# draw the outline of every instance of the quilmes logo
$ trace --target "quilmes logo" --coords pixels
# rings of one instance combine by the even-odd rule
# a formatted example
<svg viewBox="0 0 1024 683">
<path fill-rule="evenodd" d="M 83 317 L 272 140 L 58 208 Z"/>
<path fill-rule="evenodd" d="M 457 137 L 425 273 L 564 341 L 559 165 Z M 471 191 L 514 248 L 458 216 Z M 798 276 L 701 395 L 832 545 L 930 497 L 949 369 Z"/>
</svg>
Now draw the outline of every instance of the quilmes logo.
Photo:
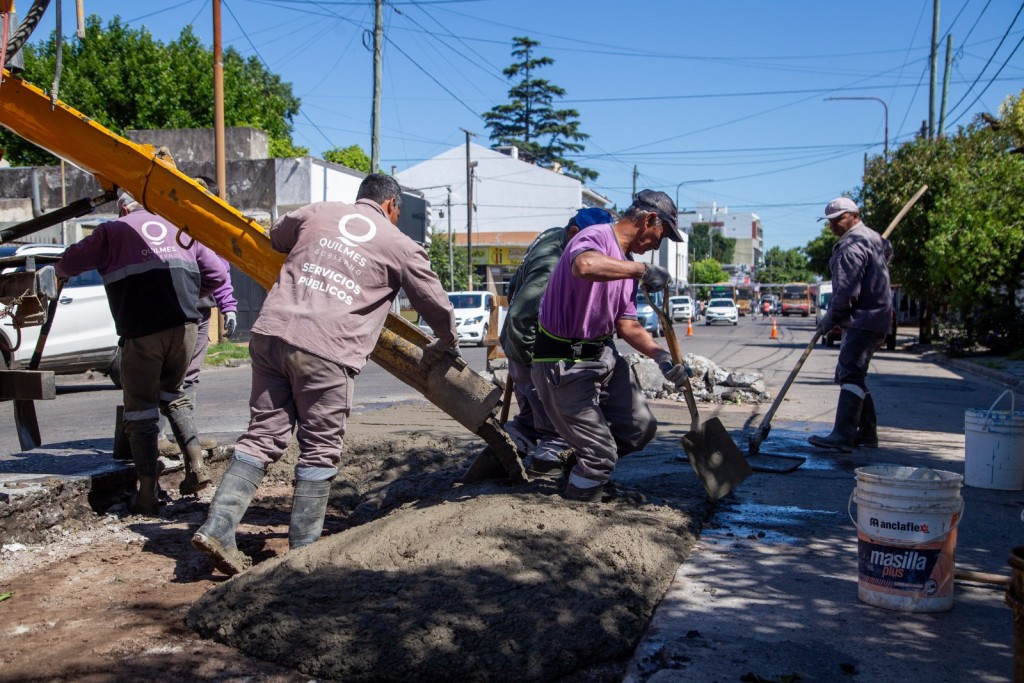
<svg viewBox="0 0 1024 683">
<path fill-rule="evenodd" d="M 928 523 L 921 524 L 913 522 L 890 521 L 880 520 L 875 517 L 869 518 L 869 526 L 882 530 L 930 534 Z"/>
<path fill-rule="evenodd" d="M 359 214 L 349 214 L 342 218 L 339 222 L 338 228 L 342 241 L 347 245 L 354 248 L 358 245 L 372 240 L 376 233 L 376 227 L 374 223 L 366 217 Z M 365 231 L 362 225 L 355 225 L 351 227 L 358 231 L 354 233 L 348 225 L 354 221 L 357 221 L 366 226 Z"/>
<path fill-rule="evenodd" d="M 153 245 L 161 246 L 168 235 L 168 229 L 163 223 L 156 221 L 147 221 L 140 226 L 143 234 Z"/>
</svg>

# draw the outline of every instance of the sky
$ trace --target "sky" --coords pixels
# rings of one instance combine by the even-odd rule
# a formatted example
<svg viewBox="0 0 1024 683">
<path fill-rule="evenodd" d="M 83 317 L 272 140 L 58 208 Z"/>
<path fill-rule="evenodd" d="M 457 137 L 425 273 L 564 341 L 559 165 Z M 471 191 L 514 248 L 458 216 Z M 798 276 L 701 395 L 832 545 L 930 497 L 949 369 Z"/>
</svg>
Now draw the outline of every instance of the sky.
<svg viewBox="0 0 1024 683">
<path fill-rule="evenodd" d="M 535 74 L 567 91 L 555 107 L 577 109 L 586 149 L 573 159 L 601 175 L 587 185 L 624 209 L 635 187 L 665 190 L 683 210 L 713 203 L 732 212 L 755 212 L 762 219 L 765 247 L 801 248 L 821 232 L 820 216 L 827 201 L 860 186 L 865 155 L 882 155 L 887 135 L 890 149 L 913 137 L 929 117 L 929 62 L 934 0 L 859 0 L 855 2 L 788 0 L 633 0 L 391 0 L 384 3 L 385 36 L 379 167 L 400 171 L 465 142 L 465 129 L 478 135 L 473 141 L 490 145 L 482 113 L 506 101 L 510 83 L 501 72 L 513 62 L 512 38 L 523 35 L 540 42 L 535 54 L 555 60 Z M 245 55 L 255 55 L 292 86 L 303 105 L 294 122 L 293 140 L 318 156 L 328 149 L 357 144 L 370 153 L 373 82 L 373 0 L 222 0 L 222 41 Z M 947 35 L 954 37 L 945 131 L 968 124 L 979 111 L 995 113 L 1005 98 L 1024 89 L 1024 4 L 1013 0 L 943 0 L 940 10 L 934 121 L 938 127 Z M 147 28 L 158 40 L 171 41 L 189 24 L 208 47 L 213 44 L 211 0 L 84 0 L 85 12 Z M 39 41 L 53 30 L 56 3 L 52 3 L 32 40 Z M 74 33 L 74 2 L 63 2 L 65 35 Z M 20 0 L 18 10 L 26 12 L 30 0 Z"/>
</svg>

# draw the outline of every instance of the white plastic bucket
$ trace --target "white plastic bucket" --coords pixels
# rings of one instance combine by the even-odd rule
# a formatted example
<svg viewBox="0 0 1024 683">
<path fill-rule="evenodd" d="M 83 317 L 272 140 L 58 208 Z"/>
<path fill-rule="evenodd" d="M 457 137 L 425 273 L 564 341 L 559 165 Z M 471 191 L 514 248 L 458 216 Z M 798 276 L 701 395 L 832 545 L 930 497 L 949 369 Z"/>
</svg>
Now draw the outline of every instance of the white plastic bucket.
<svg viewBox="0 0 1024 683">
<path fill-rule="evenodd" d="M 956 529 L 963 513 L 963 501 L 960 492 L 963 476 L 952 472 L 892 465 L 878 465 L 855 469 L 857 484 L 849 501 L 857 505 L 857 515 L 849 514 L 858 531 L 858 598 L 865 603 L 888 609 L 916 612 L 936 612 L 952 609 L 953 599 Z"/>
<path fill-rule="evenodd" d="M 972 409 L 965 410 L 965 485 L 983 488 L 1003 490 L 1024 490 L 1024 412 L 1016 412 L 1012 390 L 1007 390 L 1000 395 L 988 410 Z M 1011 398 L 1010 411 L 993 410 L 1007 393 Z"/>
</svg>

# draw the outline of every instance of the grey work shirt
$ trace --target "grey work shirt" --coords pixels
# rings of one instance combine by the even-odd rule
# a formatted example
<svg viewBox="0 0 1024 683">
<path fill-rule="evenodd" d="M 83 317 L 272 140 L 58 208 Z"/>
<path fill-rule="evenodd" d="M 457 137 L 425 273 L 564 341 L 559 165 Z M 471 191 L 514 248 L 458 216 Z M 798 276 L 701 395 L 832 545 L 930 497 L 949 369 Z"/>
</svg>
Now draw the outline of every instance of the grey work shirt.
<svg viewBox="0 0 1024 683">
<path fill-rule="evenodd" d="M 457 344 L 452 306 L 423 249 L 394 226 L 377 203 L 363 198 L 355 203 L 317 202 L 282 216 L 272 227 L 270 236 L 273 249 L 289 254 L 251 331 L 278 337 L 309 353 L 360 371 L 374 348 L 398 290 L 402 288 L 418 311 L 444 343 Z"/>
<path fill-rule="evenodd" d="M 828 311 L 834 322 L 844 328 L 856 328 L 882 333 L 889 333 L 892 323 L 892 297 L 887 260 L 886 240 L 861 221 L 842 236 L 834 246 L 830 262 L 832 277 L 833 292 Z"/>
</svg>

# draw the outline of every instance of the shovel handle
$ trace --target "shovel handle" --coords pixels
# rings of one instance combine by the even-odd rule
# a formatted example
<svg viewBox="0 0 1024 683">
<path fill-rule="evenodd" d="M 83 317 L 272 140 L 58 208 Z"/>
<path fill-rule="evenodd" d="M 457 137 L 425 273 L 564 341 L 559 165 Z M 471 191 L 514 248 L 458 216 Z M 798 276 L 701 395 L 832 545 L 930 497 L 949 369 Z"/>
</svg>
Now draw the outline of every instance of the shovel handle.
<svg viewBox="0 0 1024 683">
<path fill-rule="evenodd" d="M 758 429 L 759 434 L 764 433 L 798 373 L 823 333 L 817 329 L 794 367 L 787 378 L 761 423 Z"/>
<path fill-rule="evenodd" d="M 34 351 L 28 366 L 28 370 L 37 370 L 40 364 L 43 351 L 55 316 L 58 303 L 66 280 L 59 279 L 57 285 L 56 293 L 54 297 L 48 304 L 47 318 L 40 329 L 40 331 Z"/>
<path fill-rule="evenodd" d="M 663 289 L 663 308 L 655 305 L 649 293 L 645 290 L 641 289 L 646 300 L 651 307 L 655 311 L 661 322 L 664 332 L 665 339 L 674 364 L 682 364 L 682 358 L 677 336 L 673 327 L 669 313 L 668 288 Z M 686 377 L 682 384 L 682 390 L 691 418 L 691 431 L 697 431 L 700 425 L 699 413 L 689 377 Z"/>
</svg>

